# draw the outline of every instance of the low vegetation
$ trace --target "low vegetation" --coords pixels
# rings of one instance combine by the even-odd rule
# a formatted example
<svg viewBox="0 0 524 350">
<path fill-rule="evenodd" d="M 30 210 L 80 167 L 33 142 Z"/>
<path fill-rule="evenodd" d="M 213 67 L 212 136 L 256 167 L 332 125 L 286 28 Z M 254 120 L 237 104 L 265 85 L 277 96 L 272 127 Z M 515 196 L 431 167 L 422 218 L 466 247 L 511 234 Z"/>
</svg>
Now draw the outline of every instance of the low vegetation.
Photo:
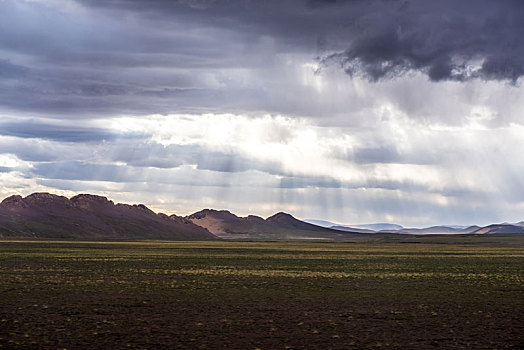
<svg viewBox="0 0 524 350">
<path fill-rule="evenodd" d="M 0 348 L 154 348 L 295 349 L 398 348 L 520 348 L 524 340 L 522 329 L 523 312 L 524 252 L 522 239 L 490 236 L 485 238 L 424 238 L 376 243 L 260 242 L 97 242 L 8 240 L 0 241 Z"/>
</svg>

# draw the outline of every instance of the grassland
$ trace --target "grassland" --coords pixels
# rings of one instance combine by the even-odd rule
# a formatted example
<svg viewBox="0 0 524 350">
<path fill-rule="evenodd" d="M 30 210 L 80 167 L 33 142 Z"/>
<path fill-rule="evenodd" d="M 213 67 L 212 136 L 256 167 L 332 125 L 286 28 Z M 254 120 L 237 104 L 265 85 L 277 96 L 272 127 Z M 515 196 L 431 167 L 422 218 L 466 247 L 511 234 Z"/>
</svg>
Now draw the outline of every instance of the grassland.
<svg viewBox="0 0 524 350">
<path fill-rule="evenodd" d="M 505 239 L 486 238 L 464 239 L 429 238 L 393 240 L 387 243 L 153 242 L 0 241 L 0 346 L 6 348 L 61 348 L 74 349 L 97 348 L 275 349 L 418 348 L 521 348 L 523 344 L 524 296 L 524 247 L 521 240 L 512 237 Z"/>
</svg>

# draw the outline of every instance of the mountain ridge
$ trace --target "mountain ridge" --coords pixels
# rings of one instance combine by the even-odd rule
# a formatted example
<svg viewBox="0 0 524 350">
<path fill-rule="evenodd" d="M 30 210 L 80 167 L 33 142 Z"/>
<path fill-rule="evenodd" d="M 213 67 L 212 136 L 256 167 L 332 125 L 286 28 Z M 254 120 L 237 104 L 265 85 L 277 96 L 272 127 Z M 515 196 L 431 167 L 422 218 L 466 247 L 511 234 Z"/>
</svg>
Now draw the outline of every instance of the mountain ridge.
<svg viewBox="0 0 524 350">
<path fill-rule="evenodd" d="M 15 195 L 4 199 L 0 204 L 0 237 L 70 238 L 144 239 L 163 239 L 188 240 L 217 239 L 214 235 L 205 229 L 179 217 L 171 217 L 164 214 L 157 214 L 142 204 L 116 204 L 105 197 L 87 194 L 82 194 L 69 198 L 43 192 L 31 194 L 24 198 Z"/>
<path fill-rule="evenodd" d="M 370 235 L 399 234 L 501 234 L 524 233 L 524 222 L 493 224 L 484 227 L 474 226 L 465 227 L 435 226 L 424 228 L 405 228 L 399 225 L 383 223 L 364 225 L 354 225 L 367 227 L 335 226 L 325 227 L 297 219 L 289 213 L 279 212 L 266 218 L 254 215 L 240 217 L 227 210 L 204 209 L 185 217 L 160 213 L 156 213 L 143 204 L 129 204 L 115 203 L 106 197 L 89 194 L 79 194 L 70 198 L 45 192 L 37 192 L 24 197 L 17 195 L 9 196 L 0 202 L 0 237 L 72 238 L 133 239 L 163 239 L 186 240 L 217 239 L 337 239 L 370 237 Z M 371 230 L 369 227 L 402 227 L 396 230 Z M 325 223 L 331 222 L 316 220 Z"/>
<path fill-rule="evenodd" d="M 304 222 L 295 218 L 289 213 L 279 212 L 265 219 L 261 217 L 253 215 L 249 215 L 245 217 L 240 217 L 226 210 L 204 209 L 185 217 L 195 224 L 204 227 L 217 236 L 224 239 L 239 238 L 280 239 L 334 239 L 348 237 L 346 233 L 331 229 L 322 227 Z"/>
</svg>

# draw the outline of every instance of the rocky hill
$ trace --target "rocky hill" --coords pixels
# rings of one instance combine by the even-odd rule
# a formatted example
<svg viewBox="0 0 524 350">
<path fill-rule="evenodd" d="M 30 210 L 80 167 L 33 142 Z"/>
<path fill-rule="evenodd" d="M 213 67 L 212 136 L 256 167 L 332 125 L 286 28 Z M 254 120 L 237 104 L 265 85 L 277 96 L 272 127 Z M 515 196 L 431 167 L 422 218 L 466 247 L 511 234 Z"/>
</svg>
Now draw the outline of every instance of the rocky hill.
<svg viewBox="0 0 524 350">
<path fill-rule="evenodd" d="M 225 238 L 268 239 L 336 239 L 353 238 L 360 235 L 354 232 L 344 232 L 322 227 L 301 221 L 286 213 L 278 213 L 265 219 L 252 215 L 245 217 L 240 217 L 228 211 L 222 210 L 205 209 L 186 217 L 190 221 L 207 229 L 218 237 Z"/>
<path fill-rule="evenodd" d="M 34 193 L 24 198 L 17 196 L 12 196 L 5 199 L 0 203 L 0 237 L 71 238 L 94 239 L 158 239 L 193 240 L 216 239 L 214 235 L 205 229 L 181 217 L 156 214 L 144 205 L 115 204 L 105 197 L 87 194 L 83 194 L 70 198 L 47 193 Z"/>
</svg>

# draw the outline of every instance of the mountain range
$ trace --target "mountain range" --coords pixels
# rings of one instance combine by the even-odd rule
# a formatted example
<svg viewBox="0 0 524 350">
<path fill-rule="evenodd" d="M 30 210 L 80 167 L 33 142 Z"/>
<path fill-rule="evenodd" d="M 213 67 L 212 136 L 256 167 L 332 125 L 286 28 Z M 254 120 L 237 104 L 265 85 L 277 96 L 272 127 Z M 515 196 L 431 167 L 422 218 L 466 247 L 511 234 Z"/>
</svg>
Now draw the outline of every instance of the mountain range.
<svg viewBox="0 0 524 350">
<path fill-rule="evenodd" d="M 323 220 L 307 219 L 303 221 L 313 224 L 324 227 L 332 228 L 336 227 L 342 230 L 350 230 L 355 229 L 371 231 L 392 230 L 399 230 L 403 229 L 403 226 L 397 224 L 385 223 L 362 224 L 354 225 L 343 225 Z"/>
<path fill-rule="evenodd" d="M 174 215 L 170 216 L 155 213 L 143 205 L 116 204 L 104 197 L 86 194 L 82 194 L 69 199 L 65 197 L 47 193 L 34 193 L 24 198 L 17 196 L 12 196 L 5 199 L 0 203 L 0 237 L 70 238 L 103 239 L 155 239 L 196 240 L 217 239 L 214 235 L 204 228 L 196 225 L 184 218 Z"/>
<path fill-rule="evenodd" d="M 483 227 L 475 225 L 468 226 L 458 225 L 442 225 L 423 228 L 406 228 L 398 224 L 382 223 L 371 224 L 349 225 L 343 225 L 334 223 L 329 221 L 321 220 L 308 219 L 303 221 L 324 227 L 338 230 L 363 233 L 388 233 L 417 235 L 432 234 L 468 234 L 515 233 L 524 233 L 524 221 L 516 223 L 510 223 L 494 224 Z"/>
<path fill-rule="evenodd" d="M 0 237 L 67 238 L 90 239 L 158 239 L 181 240 L 244 239 L 270 239 L 283 240 L 304 239 L 339 240 L 371 237 L 376 235 L 401 234 L 492 234 L 524 233 L 524 221 L 514 224 L 506 223 L 489 225 L 484 227 L 474 226 L 464 227 L 435 226 L 426 228 L 405 228 L 399 225 L 385 223 L 349 226 L 339 225 L 327 221 L 315 220 L 301 221 L 286 213 L 280 212 L 265 219 L 254 215 L 240 217 L 226 210 L 205 209 L 185 217 L 156 213 L 142 204 L 134 205 L 115 203 L 105 197 L 88 194 L 82 194 L 69 198 L 48 193 L 34 193 L 23 198 L 17 195 L 6 198 L 0 204 Z"/>
<path fill-rule="evenodd" d="M 252 215 L 245 217 L 239 217 L 229 211 L 221 210 L 206 209 L 185 217 L 195 224 L 204 227 L 219 238 L 237 238 L 260 239 L 336 239 L 353 238 L 357 232 L 344 232 L 311 224 L 297 219 L 291 215 L 286 213 L 280 212 L 265 219 Z"/>
</svg>

